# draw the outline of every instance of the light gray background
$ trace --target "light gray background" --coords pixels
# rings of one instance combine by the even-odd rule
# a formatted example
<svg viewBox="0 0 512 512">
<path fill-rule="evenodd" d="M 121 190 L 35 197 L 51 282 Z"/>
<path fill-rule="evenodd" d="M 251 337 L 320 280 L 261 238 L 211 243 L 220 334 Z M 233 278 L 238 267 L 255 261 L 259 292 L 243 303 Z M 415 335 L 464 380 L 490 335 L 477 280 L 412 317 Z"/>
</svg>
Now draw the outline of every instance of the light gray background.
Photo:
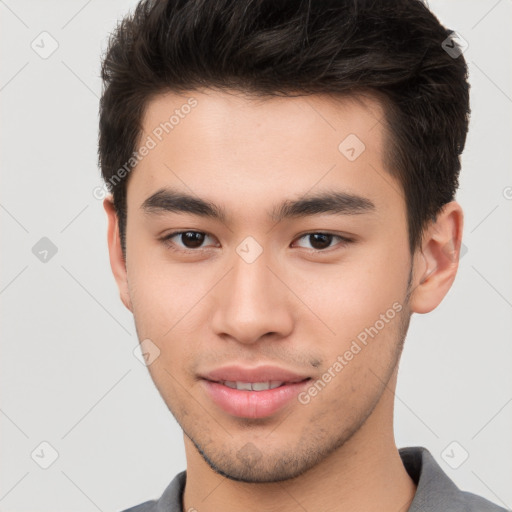
<svg viewBox="0 0 512 512">
<path fill-rule="evenodd" d="M 145 368 L 133 354 L 137 341 L 132 316 L 121 304 L 108 261 L 105 214 L 92 189 L 102 184 L 96 161 L 100 55 L 115 21 L 135 5 L 135 1 L 66 0 L 50 1 L 0 0 L 1 32 L 1 156 L 0 219 L 2 227 L 2 251 L 0 287 L 2 337 L 0 422 L 1 433 L 0 511 L 105 511 L 122 509 L 159 496 L 176 473 L 186 468 L 181 432 L 157 392 Z M 469 251 L 462 258 L 457 281 L 440 307 L 428 315 L 414 316 L 402 360 L 396 403 L 396 434 L 398 446 L 425 445 L 459 486 L 510 508 L 512 504 L 512 352 L 511 229 L 512 190 L 511 161 L 512 59 L 509 32 L 512 15 L 512 1 L 435 1 L 429 4 L 444 24 L 460 33 L 470 45 L 464 54 L 470 66 L 472 117 L 458 198 L 465 210 L 464 243 Z M 43 264 L 31 251 L 40 238 L 47 237 L 59 248 L 57 254 Z M 58 49 L 45 60 L 30 47 L 33 41 L 48 52 L 52 43 L 43 30 L 58 42 Z M 452 469 L 441 454 L 455 440 L 449 451 L 452 466 L 467 451 L 470 457 L 457 469 Z M 47 470 L 38 466 L 52 455 L 44 440 L 58 452 L 58 458 Z"/>
</svg>

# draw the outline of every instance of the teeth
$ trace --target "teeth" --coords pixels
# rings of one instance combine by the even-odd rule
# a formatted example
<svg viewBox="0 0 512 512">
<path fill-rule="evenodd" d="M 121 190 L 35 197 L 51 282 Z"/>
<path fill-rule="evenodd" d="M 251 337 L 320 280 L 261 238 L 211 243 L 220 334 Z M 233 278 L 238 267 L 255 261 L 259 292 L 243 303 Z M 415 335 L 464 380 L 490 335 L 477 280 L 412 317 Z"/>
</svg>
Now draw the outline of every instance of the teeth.
<svg viewBox="0 0 512 512">
<path fill-rule="evenodd" d="M 253 382 L 255 383 L 236 381 L 224 381 L 223 385 L 233 389 L 253 391 L 259 391 L 271 389 L 275 389 L 285 383 L 281 381 Z"/>
<path fill-rule="evenodd" d="M 256 391 L 260 391 L 264 390 L 271 389 L 271 382 L 263 382 L 261 383 L 253 383 L 252 386 L 252 390 Z"/>
</svg>

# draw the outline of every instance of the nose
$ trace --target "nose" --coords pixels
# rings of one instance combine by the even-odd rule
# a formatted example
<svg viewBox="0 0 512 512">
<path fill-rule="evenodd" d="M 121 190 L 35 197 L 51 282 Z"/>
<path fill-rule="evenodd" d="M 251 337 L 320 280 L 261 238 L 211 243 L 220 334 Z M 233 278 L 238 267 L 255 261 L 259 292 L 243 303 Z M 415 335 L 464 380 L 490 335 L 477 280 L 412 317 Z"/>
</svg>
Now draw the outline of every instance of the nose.
<svg viewBox="0 0 512 512">
<path fill-rule="evenodd" d="M 242 344 L 253 344 L 264 337 L 272 335 L 278 338 L 285 337 L 290 334 L 293 329 L 293 302 L 287 289 L 281 280 L 275 276 L 280 272 L 274 268 L 270 269 L 264 252 L 255 262 L 248 263 L 236 255 L 234 259 L 234 265 L 232 269 L 216 289 L 214 310 L 212 324 L 214 331 L 218 336 L 231 338 Z"/>
</svg>

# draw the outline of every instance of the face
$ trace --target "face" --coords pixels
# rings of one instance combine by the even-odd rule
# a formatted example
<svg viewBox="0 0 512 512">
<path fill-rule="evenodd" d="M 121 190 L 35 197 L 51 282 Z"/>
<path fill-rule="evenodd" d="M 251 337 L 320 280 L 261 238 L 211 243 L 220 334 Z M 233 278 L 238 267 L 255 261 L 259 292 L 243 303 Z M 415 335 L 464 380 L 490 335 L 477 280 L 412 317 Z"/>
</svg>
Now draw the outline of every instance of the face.
<svg viewBox="0 0 512 512">
<path fill-rule="evenodd" d="M 151 100 L 145 115 L 140 143 L 151 147 L 130 175 L 127 187 L 126 288 L 123 299 L 134 315 L 137 332 L 150 352 L 149 370 L 160 394 L 184 432 L 211 467 L 229 478 L 255 483 L 288 479 L 307 471 L 347 442 L 374 412 L 396 367 L 410 316 L 407 297 L 412 262 L 408 246 L 406 208 L 400 184 L 386 171 L 382 155 L 386 144 L 382 110 L 376 100 L 334 99 L 325 97 L 253 99 L 241 94 L 205 90 L 187 95 L 166 94 Z"/>
</svg>

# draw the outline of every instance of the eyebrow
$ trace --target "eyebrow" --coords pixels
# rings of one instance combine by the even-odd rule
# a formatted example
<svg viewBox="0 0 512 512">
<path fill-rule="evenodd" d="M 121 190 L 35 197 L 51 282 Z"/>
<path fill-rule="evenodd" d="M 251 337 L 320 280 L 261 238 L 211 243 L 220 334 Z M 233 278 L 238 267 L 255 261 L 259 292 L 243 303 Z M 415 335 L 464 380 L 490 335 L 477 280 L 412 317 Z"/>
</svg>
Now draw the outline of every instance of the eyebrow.
<svg viewBox="0 0 512 512">
<path fill-rule="evenodd" d="M 373 202 L 367 198 L 350 193 L 334 191 L 329 191 L 293 200 L 286 200 L 272 209 L 269 215 L 273 221 L 278 222 L 286 218 L 311 216 L 323 214 L 355 215 L 373 212 L 376 208 Z M 150 196 L 142 203 L 141 208 L 146 214 L 151 215 L 171 212 L 192 214 L 197 216 L 211 218 L 225 223 L 227 217 L 223 208 L 207 200 L 179 191 L 167 188 L 162 188 Z"/>
</svg>

